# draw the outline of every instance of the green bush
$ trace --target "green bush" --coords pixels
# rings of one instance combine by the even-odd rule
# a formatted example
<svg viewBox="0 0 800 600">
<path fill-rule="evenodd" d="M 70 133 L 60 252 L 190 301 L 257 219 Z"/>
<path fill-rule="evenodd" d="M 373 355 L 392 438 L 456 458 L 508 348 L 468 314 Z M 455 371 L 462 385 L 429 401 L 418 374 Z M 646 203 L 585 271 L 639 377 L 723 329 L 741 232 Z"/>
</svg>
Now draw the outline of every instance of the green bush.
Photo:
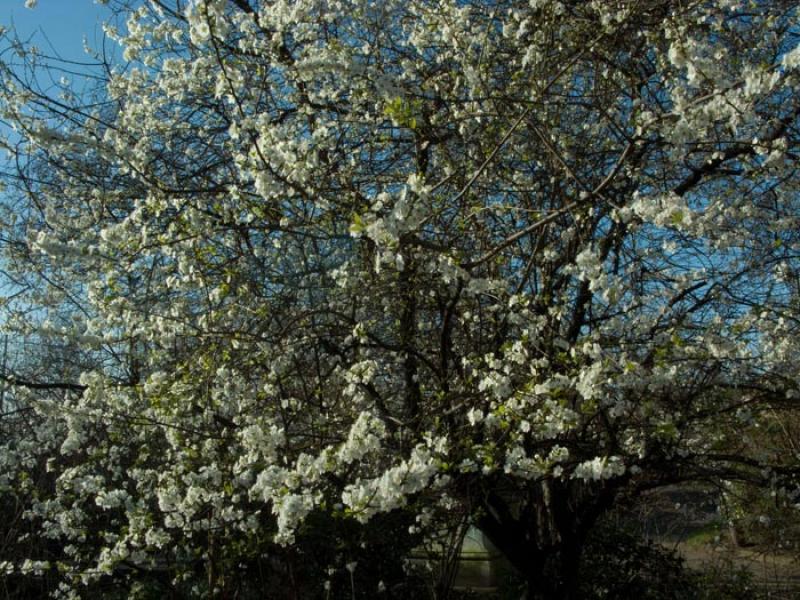
<svg viewBox="0 0 800 600">
<path fill-rule="evenodd" d="M 697 581 L 687 569 L 679 554 L 650 541 L 646 541 L 628 531 L 616 529 L 605 524 L 598 527 L 588 541 L 581 567 L 579 597 L 588 599 L 619 600 L 634 598 L 638 600 L 693 600 L 698 597 Z"/>
</svg>

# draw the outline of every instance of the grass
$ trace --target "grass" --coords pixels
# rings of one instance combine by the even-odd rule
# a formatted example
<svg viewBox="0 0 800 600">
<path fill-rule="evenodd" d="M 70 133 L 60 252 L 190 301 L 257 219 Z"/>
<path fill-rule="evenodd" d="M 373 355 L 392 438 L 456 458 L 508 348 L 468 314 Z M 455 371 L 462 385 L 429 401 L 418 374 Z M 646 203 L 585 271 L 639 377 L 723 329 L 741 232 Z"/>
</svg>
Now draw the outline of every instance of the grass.
<svg viewBox="0 0 800 600">
<path fill-rule="evenodd" d="M 687 546 L 694 547 L 704 546 L 712 544 L 718 543 L 723 535 L 723 524 L 720 522 L 711 522 L 690 531 L 686 536 L 684 542 Z"/>
</svg>

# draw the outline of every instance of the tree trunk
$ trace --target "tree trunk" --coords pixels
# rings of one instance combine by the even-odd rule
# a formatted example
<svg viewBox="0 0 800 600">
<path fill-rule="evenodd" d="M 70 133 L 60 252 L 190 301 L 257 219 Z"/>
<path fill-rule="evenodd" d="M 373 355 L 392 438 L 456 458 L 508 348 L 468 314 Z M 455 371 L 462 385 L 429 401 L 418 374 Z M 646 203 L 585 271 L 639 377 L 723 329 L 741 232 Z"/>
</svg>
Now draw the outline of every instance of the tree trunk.
<svg viewBox="0 0 800 600">
<path fill-rule="evenodd" d="M 489 493 L 484 500 L 485 514 L 477 524 L 489 539 L 527 582 L 526 600 L 577 600 L 580 562 L 586 538 L 599 517 L 611 506 L 615 494 L 612 488 L 583 489 L 569 483 L 545 481 L 532 490 L 527 490 L 525 501 L 493 492 Z"/>
</svg>

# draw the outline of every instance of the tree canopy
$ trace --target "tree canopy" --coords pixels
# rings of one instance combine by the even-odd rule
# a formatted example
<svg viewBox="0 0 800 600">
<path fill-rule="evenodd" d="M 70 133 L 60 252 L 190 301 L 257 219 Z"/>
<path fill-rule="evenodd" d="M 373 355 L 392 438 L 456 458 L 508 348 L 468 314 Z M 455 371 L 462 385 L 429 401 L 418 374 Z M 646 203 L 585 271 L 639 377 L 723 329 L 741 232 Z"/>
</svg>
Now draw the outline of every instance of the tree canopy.
<svg viewBox="0 0 800 600">
<path fill-rule="evenodd" d="M 132 590 L 145 575 L 197 596 L 231 593 L 257 558 L 301 547 L 315 527 L 330 527 L 333 537 L 361 523 L 381 523 L 422 539 L 454 515 L 481 528 L 528 582 L 531 597 L 572 598 L 581 550 L 595 522 L 621 498 L 682 481 L 747 482 L 771 492 L 789 509 L 799 501 L 798 455 L 775 453 L 743 434 L 751 424 L 797 412 L 800 389 L 800 197 L 798 191 L 800 30 L 797 1 L 537 0 L 151 0 L 114 3 L 119 20 L 105 32 L 122 57 L 110 62 L 96 49 L 95 64 L 58 81 L 50 59 L 4 33 L 0 118 L 14 131 L 5 136 L 3 232 L 6 330 L 50 344 L 47 354 L 6 369 L 0 484 L 5 506 L 23 506 L 29 527 L 0 566 L 10 574 L 53 569 L 65 598 L 111 580 Z"/>
</svg>

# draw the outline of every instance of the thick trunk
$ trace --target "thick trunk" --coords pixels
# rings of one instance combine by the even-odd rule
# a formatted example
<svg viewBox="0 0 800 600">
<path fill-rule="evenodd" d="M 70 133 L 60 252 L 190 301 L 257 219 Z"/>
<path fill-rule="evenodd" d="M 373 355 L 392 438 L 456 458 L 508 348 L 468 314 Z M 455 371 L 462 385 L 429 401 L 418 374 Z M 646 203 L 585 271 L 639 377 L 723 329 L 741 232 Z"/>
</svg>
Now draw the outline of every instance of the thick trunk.
<svg viewBox="0 0 800 600">
<path fill-rule="evenodd" d="M 575 600 L 577 596 L 577 586 L 579 579 L 579 568 L 582 549 L 582 544 L 566 542 L 540 549 L 531 547 L 525 552 L 503 546 L 503 540 L 490 538 L 527 582 L 526 600 Z"/>
<path fill-rule="evenodd" d="M 492 492 L 485 499 L 485 514 L 478 524 L 485 534 L 527 582 L 526 600 L 575 600 L 578 596 L 579 571 L 581 556 L 587 535 L 597 520 L 611 505 L 614 495 L 611 489 L 595 489 L 587 496 L 570 484 L 544 482 L 525 498 L 524 502 Z"/>
<path fill-rule="evenodd" d="M 551 553 L 541 564 L 528 566 L 526 599 L 531 600 L 573 600 L 577 598 L 579 575 L 579 567 L 582 548 L 578 546 L 569 546 L 565 544 L 562 548 L 557 549 L 553 548 Z"/>
</svg>

